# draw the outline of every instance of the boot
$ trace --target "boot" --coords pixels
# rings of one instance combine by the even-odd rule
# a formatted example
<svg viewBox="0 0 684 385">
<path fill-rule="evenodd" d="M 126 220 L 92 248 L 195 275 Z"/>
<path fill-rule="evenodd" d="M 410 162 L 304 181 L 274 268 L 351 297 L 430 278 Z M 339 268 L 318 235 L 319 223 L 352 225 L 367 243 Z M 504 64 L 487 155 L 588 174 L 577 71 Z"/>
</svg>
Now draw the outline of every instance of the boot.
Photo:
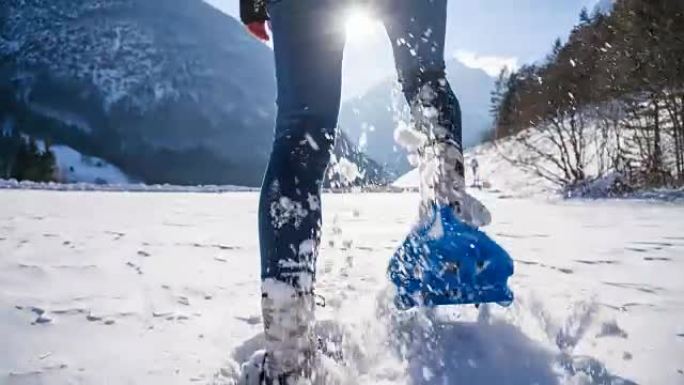
<svg viewBox="0 0 684 385">
<path fill-rule="evenodd" d="M 315 358 L 317 353 L 314 328 L 315 324 L 315 300 L 312 288 L 300 289 L 287 283 L 272 279 L 266 279 L 262 284 L 262 312 L 266 345 L 263 361 L 265 384 L 294 385 L 301 379 L 311 378 Z"/>
<path fill-rule="evenodd" d="M 400 310 L 418 306 L 495 303 L 507 306 L 513 301 L 513 294 L 506 283 L 513 272 L 513 261 L 507 252 L 478 228 L 490 224 L 491 216 L 488 210 L 477 200 L 465 192 L 463 157 L 458 145 L 447 140 L 434 141 L 419 151 L 420 188 L 421 192 L 420 220 L 391 259 L 388 270 L 389 277 L 397 289 L 395 304 Z"/>
<path fill-rule="evenodd" d="M 420 216 L 421 222 L 428 219 L 435 204 L 440 207 L 449 206 L 454 210 L 454 214 L 463 222 L 473 227 L 482 227 L 491 223 L 491 214 L 484 205 L 465 191 L 464 166 L 464 160 L 463 155 L 456 144 L 449 141 L 444 141 L 422 148 L 419 153 L 420 189 L 421 197 Z"/>
</svg>

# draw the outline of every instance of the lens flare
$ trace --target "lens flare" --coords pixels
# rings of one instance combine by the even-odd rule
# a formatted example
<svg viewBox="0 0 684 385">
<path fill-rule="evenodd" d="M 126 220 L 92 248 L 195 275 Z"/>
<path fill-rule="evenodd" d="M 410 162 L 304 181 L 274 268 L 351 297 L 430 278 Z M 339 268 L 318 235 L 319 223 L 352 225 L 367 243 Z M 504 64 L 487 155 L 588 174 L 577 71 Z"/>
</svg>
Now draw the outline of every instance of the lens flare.
<svg viewBox="0 0 684 385">
<path fill-rule="evenodd" d="M 377 34 L 380 26 L 380 23 L 372 18 L 368 10 L 360 7 L 356 7 L 349 10 L 347 14 L 345 22 L 347 38 L 348 40 L 353 41 L 362 42 L 367 40 Z"/>
</svg>

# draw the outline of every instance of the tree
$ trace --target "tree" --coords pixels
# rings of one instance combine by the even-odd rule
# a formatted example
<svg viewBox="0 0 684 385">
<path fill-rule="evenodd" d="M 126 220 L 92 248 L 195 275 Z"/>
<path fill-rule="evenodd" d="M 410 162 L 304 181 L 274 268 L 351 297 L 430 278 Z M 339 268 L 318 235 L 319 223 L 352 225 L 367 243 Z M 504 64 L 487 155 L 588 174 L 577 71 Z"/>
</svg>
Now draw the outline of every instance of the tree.
<svg viewBox="0 0 684 385">
<path fill-rule="evenodd" d="M 528 151 L 518 163 L 562 185 L 578 183 L 585 179 L 598 177 L 611 170 L 627 171 L 638 185 L 669 184 L 674 180 L 684 184 L 684 2 L 680 0 L 663 0 L 650 2 L 639 0 L 617 0 L 612 12 L 607 15 L 596 13 L 591 17 L 585 8 L 581 11 L 579 24 L 572 30 L 567 42 L 556 40 L 544 63 L 540 65 L 524 66 L 511 74 L 501 74 L 492 95 L 492 113 L 495 119 L 497 137 L 514 136 Z M 588 164 L 599 164 L 588 176 Z"/>
<path fill-rule="evenodd" d="M 579 17 L 580 23 L 580 27 L 590 24 L 591 24 L 592 20 L 586 7 L 582 7 Z"/>
<path fill-rule="evenodd" d="M 19 180 L 27 180 L 39 182 L 46 182 L 55 180 L 56 159 L 48 144 L 42 152 L 38 147 L 36 140 L 32 136 L 26 141 L 20 134 L 12 138 L 13 144 L 16 148 L 14 155 L 14 159 L 11 160 L 11 165 L 7 173 L 9 177 Z"/>
</svg>

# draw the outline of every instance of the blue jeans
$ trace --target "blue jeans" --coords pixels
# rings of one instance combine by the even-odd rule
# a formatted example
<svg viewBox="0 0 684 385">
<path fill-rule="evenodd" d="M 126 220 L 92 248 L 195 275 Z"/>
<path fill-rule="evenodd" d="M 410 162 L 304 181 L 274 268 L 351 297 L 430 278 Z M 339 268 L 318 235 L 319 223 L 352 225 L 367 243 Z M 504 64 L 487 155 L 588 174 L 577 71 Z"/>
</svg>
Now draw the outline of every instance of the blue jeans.
<svg viewBox="0 0 684 385">
<path fill-rule="evenodd" d="M 349 2 L 342 0 L 269 0 L 268 8 L 273 35 L 278 93 L 277 98 L 278 110 L 273 148 L 262 189 L 259 207 L 259 229 L 263 279 L 272 278 L 289 283 L 303 290 L 309 290 L 315 276 L 316 257 L 321 235 L 321 187 L 334 143 L 340 104 L 342 63 L 345 40 L 344 14 Z M 406 98 L 411 106 L 433 107 L 438 113 L 437 120 L 450 141 L 461 147 L 461 114 L 459 104 L 445 77 L 444 52 L 447 0 L 372 0 L 375 13 L 382 19 L 392 44 L 399 80 Z M 429 86 L 430 95 L 426 95 L 425 86 Z M 415 116 L 418 123 L 421 117 Z"/>
</svg>

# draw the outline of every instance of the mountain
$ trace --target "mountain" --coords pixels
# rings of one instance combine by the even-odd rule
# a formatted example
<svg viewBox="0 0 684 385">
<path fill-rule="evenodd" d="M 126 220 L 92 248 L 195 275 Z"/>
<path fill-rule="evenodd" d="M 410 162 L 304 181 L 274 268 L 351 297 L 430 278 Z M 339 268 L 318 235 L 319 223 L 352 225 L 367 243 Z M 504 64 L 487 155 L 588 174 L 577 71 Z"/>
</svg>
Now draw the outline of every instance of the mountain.
<svg viewBox="0 0 684 385">
<path fill-rule="evenodd" d="M 390 172 L 397 176 L 411 170 L 405 152 L 394 142 L 394 132 L 397 120 L 408 121 L 407 105 L 395 80 L 389 78 L 374 87 L 364 95 L 347 101 L 342 107 L 340 115 L 340 126 L 372 158 L 376 160 Z M 468 147 L 478 144 L 492 123 L 489 113 L 490 94 L 495 80 L 481 70 L 467 67 L 458 61 L 454 60 L 447 63 L 447 76 L 453 89 L 462 104 L 464 145 Z"/>
<path fill-rule="evenodd" d="M 7 0 L 0 10 L 0 120 L 11 117 L 20 131 L 68 146 L 85 155 L 103 158 L 133 178 L 150 183 L 201 184 L 215 183 L 256 186 L 260 183 L 271 146 L 275 108 L 275 86 L 272 51 L 246 34 L 240 23 L 200 0 Z"/>
</svg>

